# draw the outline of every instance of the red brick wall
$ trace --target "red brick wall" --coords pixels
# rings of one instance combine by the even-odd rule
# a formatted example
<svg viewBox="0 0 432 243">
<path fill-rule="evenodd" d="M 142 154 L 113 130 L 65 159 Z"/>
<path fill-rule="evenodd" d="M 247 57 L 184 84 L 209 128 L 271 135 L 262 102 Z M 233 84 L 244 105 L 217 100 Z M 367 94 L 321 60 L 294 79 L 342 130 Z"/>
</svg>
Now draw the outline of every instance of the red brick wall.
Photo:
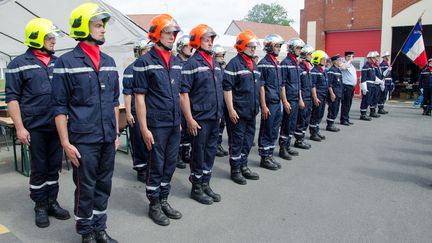
<svg viewBox="0 0 432 243">
<path fill-rule="evenodd" d="M 411 5 L 420 1 L 421 0 L 395 0 L 393 1 L 392 10 L 392 17 L 396 15 Z"/>
</svg>

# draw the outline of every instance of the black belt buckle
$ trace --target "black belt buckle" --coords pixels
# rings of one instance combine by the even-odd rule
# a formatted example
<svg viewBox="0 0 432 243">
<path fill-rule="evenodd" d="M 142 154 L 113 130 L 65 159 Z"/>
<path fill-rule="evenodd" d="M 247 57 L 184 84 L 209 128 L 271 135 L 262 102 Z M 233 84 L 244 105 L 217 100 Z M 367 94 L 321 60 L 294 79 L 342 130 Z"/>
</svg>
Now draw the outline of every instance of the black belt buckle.
<svg viewBox="0 0 432 243">
<path fill-rule="evenodd" d="M 100 83 L 100 87 L 102 91 L 104 91 L 106 87 L 107 86 L 103 83 Z"/>
</svg>

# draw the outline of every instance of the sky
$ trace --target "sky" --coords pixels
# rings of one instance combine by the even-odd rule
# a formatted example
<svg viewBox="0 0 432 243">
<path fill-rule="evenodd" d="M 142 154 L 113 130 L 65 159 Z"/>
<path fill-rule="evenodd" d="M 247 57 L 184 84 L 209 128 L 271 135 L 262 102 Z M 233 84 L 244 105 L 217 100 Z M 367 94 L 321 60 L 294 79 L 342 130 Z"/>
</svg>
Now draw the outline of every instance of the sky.
<svg viewBox="0 0 432 243">
<path fill-rule="evenodd" d="M 288 11 L 288 17 L 294 19 L 293 28 L 299 33 L 300 17 L 300 11 L 304 6 L 304 0 L 234 0 L 199 0 L 160 0 L 156 1 L 152 0 L 104 0 L 109 4 L 125 14 L 151 14 L 168 13 L 172 15 L 183 29 L 190 29 L 199 24 L 206 24 L 210 26 L 221 36 L 228 27 L 232 20 L 240 20 L 244 18 L 252 7 L 257 4 L 264 3 L 269 4 L 275 2 L 283 6 Z"/>
</svg>

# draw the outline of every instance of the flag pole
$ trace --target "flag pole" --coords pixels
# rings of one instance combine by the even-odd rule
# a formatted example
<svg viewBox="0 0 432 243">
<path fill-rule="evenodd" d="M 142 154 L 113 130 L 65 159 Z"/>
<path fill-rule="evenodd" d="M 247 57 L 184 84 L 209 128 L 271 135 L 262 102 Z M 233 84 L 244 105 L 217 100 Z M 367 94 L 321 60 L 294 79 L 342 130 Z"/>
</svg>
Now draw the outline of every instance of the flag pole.
<svg viewBox="0 0 432 243">
<path fill-rule="evenodd" d="M 424 10 L 418 19 L 416 23 L 409 33 L 400 49 L 399 50 L 397 54 L 393 60 L 390 66 L 394 66 L 392 65 L 396 62 L 395 61 L 401 52 L 403 48 L 408 40 L 411 34 L 415 28 L 416 24 L 420 21 L 423 16 L 425 12 Z"/>
</svg>

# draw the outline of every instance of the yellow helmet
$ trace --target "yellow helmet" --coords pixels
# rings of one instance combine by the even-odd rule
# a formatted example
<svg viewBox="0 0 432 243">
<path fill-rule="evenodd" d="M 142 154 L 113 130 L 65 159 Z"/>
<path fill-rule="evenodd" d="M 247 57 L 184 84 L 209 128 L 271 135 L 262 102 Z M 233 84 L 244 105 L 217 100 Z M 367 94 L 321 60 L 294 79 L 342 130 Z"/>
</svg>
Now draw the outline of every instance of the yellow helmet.
<svg viewBox="0 0 432 243">
<path fill-rule="evenodd" d="M 312 58 L 311 62 L 312 64 L 317 65 L 321 64 L 321 61 L 327 59 L 328 57 L 326 53 L 324 51 L 320 50 L 317 50 L 312 53 Z"/>
<path fill-rule="evenodd" d="M 28 46 L 33 48 L 40 49 L 44 47 L 44 40 L 47 35 L 50 37 L 54 37 L 62 35 L 61 34 L 61 30 L 54 25 L 50 20 L 43 18 L 36 18 L 29 21 L 25 28 L 25 40 L 24 44 Z"/>
<path fill-rule="evenodd" d="M 95 21 L 102 20 L 105 27 L 111 16 L 111 14 L 104 10 L 97 4 L 91 2 L 82 4 L 76 8 L 71 12 L 69 21 L 70 25 L 70 37 L 77 39 L 84 39 L 89 36 L 89 25 L 90 21 Z"/>
</svg>

